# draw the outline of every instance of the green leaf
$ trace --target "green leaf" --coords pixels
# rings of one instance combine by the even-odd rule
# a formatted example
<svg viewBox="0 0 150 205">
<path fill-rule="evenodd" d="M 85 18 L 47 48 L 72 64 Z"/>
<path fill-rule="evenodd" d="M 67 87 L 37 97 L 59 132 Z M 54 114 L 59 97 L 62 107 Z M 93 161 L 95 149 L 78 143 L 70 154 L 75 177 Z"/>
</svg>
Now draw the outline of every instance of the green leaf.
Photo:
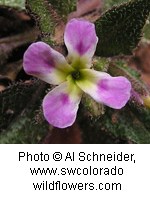
<svg viewBox="0 0 150 205">
<path fill-rule="evenodd" d="M 34 109 L 30 114 L 25 113 L 14 120 L 7 129 L 8 130 L 4 130 L 1 134 L 0 132 L 0 144 L 21 144 L 26 143 L 24 144 L 31 143 L 29 144 L 37 143 L 48 134 L 48 130 L 49 132 L 47 123 L 41 122 L 43 123 L 36 123 L 35 121 L 36 113 L 32 113 L 36 111 Z"/>
<path fill-rule="evenodd" d="M 74 0 L 48 0 L 48 1 L 53 7 L 61 17 L 62 18 L 64 18 L 66 20 L 69 13 L 71 13 L 71 12 L 76 10 L 76 2 L 78 1 Z"/>
<path fill-rule="evenodd" d="M 103 14 L 95 23 L 96 27 L 97 34 L 99 38 L 96 54 L 100 56 L 109 57 L 117 55 L 123 54 L 127 55 L 132 54 L 132 50 L 136 47 L 141 38 L 142 34 L 142 31 L 149 14 L 150 10 L 150 1 L 148 0 L 135 0 L 127 3 L 124 3 L 118 6 L 114 7 Z"/>
<path fill-rule="evenodd" d="M 1 93 L 0 94 L 0 143 L 37 143 L 43 136 L 44 138 L 48 131 L 48 125 L 42 117 L 42 112 L 38 109 L 41 105 L 43 97 L 44 97 L 45 93 L 46 84 L 40 81 L 36 80 L 37 81 L 30 81 L 26 83 L 21 82 L 10 86 L 6 90 Z M 40 118 L 38 119 L 36 121 L 36 118 Z"/>
<path fill-rule="evenodd" d="M 25 7 L 25 0 L 1 0 L 0 3 L 0 5 L 5 5 L 14 7 L 18 7 L 24 9 Z"/>
<path fill-rule="evenodd" d="M 134 114 L 132 107 L 128 106 L 125 107 L 125 108 L 119 111 L 118 112 L 110 109 L 107 109 L 107 114 L 106 114 L 101 122 L 101 126 L 105 127 L 105 129 L 115 137 L 122 138 L 130 140 L 135 143 L 144 143 L 149 144 L 150 142 L 150 127 L 147 127 L 142 119 L 142 116 L 147 119 L 147 123 L 149 123 L 150 125 L 150 118 L 147 117 L 150 116 L 150 111 L 146 110 L 142 112 L 138 111 L 137 109 L 135 113 Z"/>
<path fill-rule="evenodd" d="M 30 15 L 32 16 L 36 23 L 39 28 L 41 34 L 40 38 L 43 39 L 41 40 L 51 45 L 55 44 L 54 43 L 52 39 L 52 35 L 53 35 L 55 31 L 55 27 L 57 23 L 56 16 L 56 15 L 52 7 L 47 1 L 41 0 L 26 0 L 26 7 Z"/>
<path fill-rule="evenodd" d="M 144 38 L 149 39 L 150 39 L 150 16 L 149 18 L 146 22 L 146 24 L 144 28 Z"/>
<path fill-rule="evenodd" d="M 71 11 L 75 9 L 76 1 L 62 0 L 64 1 L 58 0 L 26 0 L 26 7 L 28 11 L 31 15 L 39 28 L 41 34 L 40 36 L 41 40 L 53 46 L 57 45 L 62 44 L 62 36 L 66 21 L 67 21 L 67 16 Z"/>
<path fill-rule="evenodd" d="M 122 3 L 127 2 L 127 0 L 105 0 L 104 3 L 104 10 L 108 9 L 115 5 Z"/>
<path fill-rule="evenodd" d="M 107 107 L 105 111 L 105 114 L 98 117 L 93 116 L 93 117 L 89 116 L 85 113 L 87 113 L 86 107 L 83 103 L 78 116 L 78 122 L 84 136 L 83 143 L 117 143 L 130 143 L 128 142 L 143 144 L 141 143 L 150 144 L 150 110 L 142 109 L 141 110 L 129 105 L 120 110 L 115 110 Z"/>
</svg>

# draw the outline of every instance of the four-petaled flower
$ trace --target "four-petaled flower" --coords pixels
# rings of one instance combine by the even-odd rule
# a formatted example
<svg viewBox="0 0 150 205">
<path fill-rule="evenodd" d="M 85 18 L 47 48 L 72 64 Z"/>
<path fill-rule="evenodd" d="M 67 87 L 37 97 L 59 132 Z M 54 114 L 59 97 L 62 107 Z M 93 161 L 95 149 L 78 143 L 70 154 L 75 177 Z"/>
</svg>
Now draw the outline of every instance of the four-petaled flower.
<svg viewBox="0 0 150 205">
<path fill-rule="evenodd" d="M 130 97 L 131 83 L 124 77 L 112 77 L 108 74 L 104 72 L 101 72 L 91 69 L 92 58 L 94 54 L 98 40 L 95 30 L 94 24 L 84 20 L 76 19 L 71 19 L 67 24 L 65 30 L 64 37 L 64 41 L 68 51 L 67 62 L 63 55 L 53 49 L 48 45 L 42 42 L 39 42 L 31 44 L 25 53 L 24 56 L 23 64 L 25 72 L 31 75 L 35 76 L 44 81 L 50 84 L 57 85 L 54 89 L 47 94 L 44 99 L 42 104 L 43 108 L 44 115 L 47 121 L 55 127 L 64 128 L 72 125 L 76 118 L 77 112 L 82 95 L 83 91 L 88 94 L 98 102 L 106 105 L 112 108 L 116 109 L 120 109 L 126 104 Z"/>
</svg>

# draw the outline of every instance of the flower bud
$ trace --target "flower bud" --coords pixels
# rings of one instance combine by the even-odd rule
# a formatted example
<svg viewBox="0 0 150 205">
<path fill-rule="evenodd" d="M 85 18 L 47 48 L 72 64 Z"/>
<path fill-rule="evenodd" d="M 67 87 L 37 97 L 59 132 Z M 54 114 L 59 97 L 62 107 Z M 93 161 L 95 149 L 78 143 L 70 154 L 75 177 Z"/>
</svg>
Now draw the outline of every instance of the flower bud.
<svg viewBox="0 0 150 205">
<path fill-rule="evenodd" d="M 150 96 L 145 96 L 147 97 L 143 97 L 144 107 L 145 105 L 145 107 L 150 109 Z"/>
</svg>

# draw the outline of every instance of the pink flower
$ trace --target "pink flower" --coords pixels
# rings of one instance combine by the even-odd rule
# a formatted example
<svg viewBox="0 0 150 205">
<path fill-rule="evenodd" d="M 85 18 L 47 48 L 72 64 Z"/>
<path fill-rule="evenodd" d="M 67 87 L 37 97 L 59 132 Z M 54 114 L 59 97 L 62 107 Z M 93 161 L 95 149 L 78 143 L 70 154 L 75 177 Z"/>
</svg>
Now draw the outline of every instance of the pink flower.
<svg viewBox="0 0 150 205">
<path fill-rule="evenodd" d="M 92 58 L 94 54 L 98 40 L 96 35 L 95 28 L 94 24 L 84 20 L 73 19 L 67 23 L 64 36 L 64 40 L 68 51 L 67 61 L 63 55 L 53 49 L 48 45 L 42 42 L 33 43 L 27 50 L 24 55 L 23 65 L 25 72 L 36 77 L 37 77 L 46 82 L 57 86 L 44 97 L 43 104 L 42 103 L 44 115 L 47 121 L 55 127 L 64 128 L 72 125 L 76 118 L 77 112 L 82 95 L 83 91 L 88 94 L 98 102 L 106 105 L 110 107 L 115 109 L 119 109 L 125 106 L 130 97 L 131 83 L 124 77 L 112 77 L 108 74 L 104 72 L 101 72 L 91 69 Z"/>
</svg>

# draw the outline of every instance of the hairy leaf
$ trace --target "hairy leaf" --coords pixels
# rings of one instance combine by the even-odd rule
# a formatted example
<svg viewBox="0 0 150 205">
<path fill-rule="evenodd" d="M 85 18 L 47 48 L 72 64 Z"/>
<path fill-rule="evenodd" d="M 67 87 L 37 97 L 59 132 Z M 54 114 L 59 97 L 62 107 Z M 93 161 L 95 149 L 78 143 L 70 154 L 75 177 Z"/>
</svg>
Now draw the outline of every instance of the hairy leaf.
<svg viewBox="0 0 150 205">
<path fill-rule="evenodd" d="M 25 5 L 25 0 L 1 0 L 0 3 L 1 5 L 5 5 L 14 7 L 18 7 L 22 9 L 24 9 Z"/>
<path fill-rule="evenodd" d="M 137 45 L 142 35 L 142 30 L 148 17 L 150 10 L 150 1 L 148 0 L 136 0 L 125 3 L 124 3 L 118 6 L 116 6 L 106 12 L 101 16 L 99 20 L 96 21 L 96 29 L 99 40 L 96 53 L 97 55 L 102 56 L 109 57 L 117 55 L 122 54 L 128 55 L 132 53 L 132 51 Z"/>
<path fill-rule="evenodd" d="M 53 7 L 61 17 L 62 18 L 66 19 L 69 13 L 73 11 L 75 11 L 76 7 L 76 0 L 48 0 L 48 1 Z"/>
<path fill-rule="evenodd" d="M 30 82 L 22 83 L 22 82 L 12 85 L 0 94 L 0 106 L 1 104 L 0 111 L 0 143 L 33 143 L 38 141 L 38 138 L 40 138 L 45 135 L 45 132 L 47 132 L 47 124 L 44 120 L 40 120 L 36 122 L 35 118 L 40 114 L 39 109 L 40 104 L 41 106 L 41 101 L 45 92 L 46 85 L 40 81 L 28 81 Z"/>
<path fill-rule="evenodd" d="M 107 107 L 104 115 L 99 116 L 101 117 L 96 117 L 94 116 L 92 117 L 87 114 L 85 105 L 83 103 L 82 105 L 82 109 L 80 109 L 80 115 L 78 115 L 78 122 L 82 131 L 84 135 L 84 138 L 83 143 L 117 143 L 138 143 L 143 144 L 141 143 L 149 144 L 150 142 L 150 110 L 142 109 L 140 110 L 131 105 L 131 106 L 127 105 L 124 109 L 118 110 L 116 110 L 116 111 L 112 109 Z"/>
<path fill-rule="evenodd" d="M 41 34 L 40 36 L 43 41 L 52 45 L 53 43 L 51 37 L 54 33 L 55 28 L 56 24 L 55 20 L 55 14 L 51 6 L 52 5 L 49 5 L 47 1 L 39 0 L 26 0 L 26 7 L 30 15 L 32 16 L 40 30 Z"/>
</svg>

